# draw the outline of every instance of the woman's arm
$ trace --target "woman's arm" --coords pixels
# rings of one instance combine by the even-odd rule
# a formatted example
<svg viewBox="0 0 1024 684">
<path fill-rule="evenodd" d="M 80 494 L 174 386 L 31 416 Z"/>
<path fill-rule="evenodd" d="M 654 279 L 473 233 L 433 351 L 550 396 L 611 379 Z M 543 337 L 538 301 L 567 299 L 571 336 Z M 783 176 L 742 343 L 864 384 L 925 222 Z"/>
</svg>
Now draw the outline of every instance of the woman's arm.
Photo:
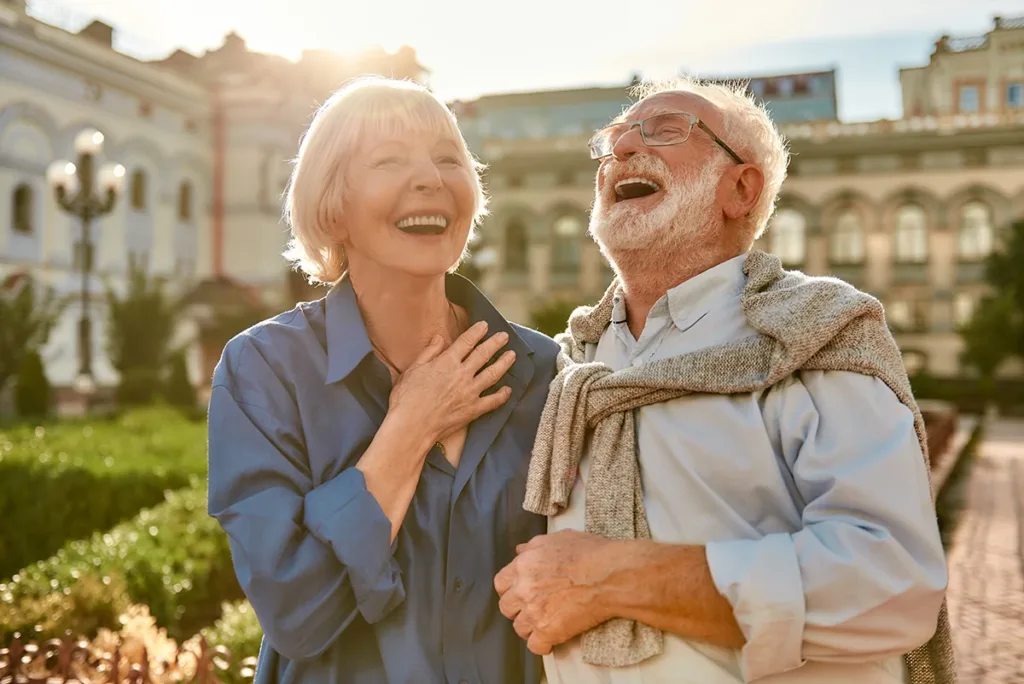
<svg viewBox="0 0 1024 684">
<path fill-rule="evenodd" d="M 487 326 L 474 326 L 442 353 L 440 344 L 432 345 L 395 386 L 385 421 L 355 467 L 346 469 L 318 487 L 313 487 L 296 402 L 270 364 L 246 336 L 230 342 L 215 373 L 209 409 L 209 512 L 229 534 L 236 574 L 272 646 L 288 659 L 313 658 L 327 650 L 359 612 L 371 625 L 384 617 L 405 599 L 400 570 L 393 556 L 393 541 L 410 504 L 427 451 L 434 441 L 502 404 L 509 396 L 505 390 L 481 398 L 480 394 L 502 377 L 515 358 L 510 352 L 484 370 L 479 370 L 508 340 L 499 334 L 478 345 Z"/>
<path fill-rule="evenodd" d="M 405 599 L 401 576 L 391 548 L 390 522 L 366 487 L 362 474 L 352 467 L 314 489 L 302 438 L 297 407 L 283 384 L 249 340 L 240 337 L 227 348 L 215 375 L 209 408 L 209 512 L 228 534 L 237 577 L 274 649 L 291 660 L 317 657 L 339 637 L 359 612 L 370 623 L 378 622 Z M 236 374 L 244 375 L 244 383 L 236 383 Z"/>
</svg>

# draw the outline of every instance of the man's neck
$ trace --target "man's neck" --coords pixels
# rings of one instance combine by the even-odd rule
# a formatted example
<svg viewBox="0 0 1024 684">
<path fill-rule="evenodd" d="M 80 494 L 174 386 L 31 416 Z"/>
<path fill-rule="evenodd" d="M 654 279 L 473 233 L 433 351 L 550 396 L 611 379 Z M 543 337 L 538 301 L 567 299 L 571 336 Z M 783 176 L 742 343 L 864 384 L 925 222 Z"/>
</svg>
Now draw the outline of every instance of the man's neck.
<svg viewBox="0 0 1024 684">
<path fill-rule="evenodd" d="M 350 269 L 350 277 L 369 337 L 372 343 L 398 371 L 404 371 L 426 347 L 434 335 L 440 334 L 448 346 L 460 333 L 460 316 L 447 298 L 444 275 L 427 277 L 422 277 L 375 268 Z"/>
<path fill-rule="evenodd" d="M 670 290 L 700 274 L 739 255 L 730 250 L 717 253 L 706 252 L 698 258 L 652 259 L 647 252 L 615 259 L 619 269 L 619 277 L 625 298 L 628 327 L 635 340 L 642 334 L 648 316 L 655 303 Z"/>
</svg>

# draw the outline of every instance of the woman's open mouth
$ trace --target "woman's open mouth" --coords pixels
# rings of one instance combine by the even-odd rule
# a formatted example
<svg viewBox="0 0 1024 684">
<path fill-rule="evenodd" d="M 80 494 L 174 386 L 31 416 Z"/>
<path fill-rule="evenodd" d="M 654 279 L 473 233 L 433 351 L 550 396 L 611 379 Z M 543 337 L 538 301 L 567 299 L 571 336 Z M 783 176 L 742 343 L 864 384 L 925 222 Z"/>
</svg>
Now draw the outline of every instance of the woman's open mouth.
<svg viewBox="0 0 1024 684">
<path fill-rule="evenodd" d="M 420 216 L 412 216 L 404 218 L 394 223 L 398 229 L 410 235 L 440 235 L 444 233 L 448 225 L 448 219 L 440 215 L 424 215 Z"/>
</svg>

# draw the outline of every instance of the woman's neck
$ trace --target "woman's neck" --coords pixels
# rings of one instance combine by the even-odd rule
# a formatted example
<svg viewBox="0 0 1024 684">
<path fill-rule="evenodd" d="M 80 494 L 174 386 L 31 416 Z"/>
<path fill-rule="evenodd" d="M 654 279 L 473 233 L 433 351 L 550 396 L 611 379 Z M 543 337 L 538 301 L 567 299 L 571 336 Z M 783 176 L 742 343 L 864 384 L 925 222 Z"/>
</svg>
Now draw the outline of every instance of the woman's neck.
<svg viewBox="0 0 1024 684">
<path fill-rule="evenodd" d="M 444 276 L 420 277 L 401 273 L 385 272 L 381 269 L 361 270 L 349 275 L 364 321 L 371 342 L 396 372 L 405 371 L 428 345 L 434 335 L 441 335 L 447 346 L 463 332 L 464 314 L 447 299 Z"/>
</svg>

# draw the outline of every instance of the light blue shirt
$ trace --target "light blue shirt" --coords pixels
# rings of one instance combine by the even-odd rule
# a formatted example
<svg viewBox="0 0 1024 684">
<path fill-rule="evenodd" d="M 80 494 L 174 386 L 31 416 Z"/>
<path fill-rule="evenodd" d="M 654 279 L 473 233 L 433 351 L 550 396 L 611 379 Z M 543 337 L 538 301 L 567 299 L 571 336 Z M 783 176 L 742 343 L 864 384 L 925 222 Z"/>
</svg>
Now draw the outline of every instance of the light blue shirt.
<svg viewBox="0 0 1024 684">
<path fill-rule="evenodd" d="M 664 653 L 631 668 L 594 668 L 582 662 L 579 639 L 557 648 L 544 662 L 551 684 L 735 684 L 739 682 L 889 684 L 905 680 L 902 655 L 928 640 L 934 631 L 947 580 L 946 565 L 923 458 L 910 411 L 882 381 L 855 372 L 801 372 L 762 392 L 732 395 L 697 394 L 641 408 L 637 413 L 638 452 L 646 510 L 655 542 L 704 545 L 715 586 L 731 604 L 747 643 L 741 651 L 719 648 L 666 634 Z M 742 256 L 719 265 L 674 288 L 653 307 L 638 341 L 626 325 L 625 304 L 620 293 L 610 325 L 597 345 L 588 345 L 586 358 L 619 370 L 754 335 L 740 308 L 739 296 L 745 282 Z M 590 459 L 585 454 L 567 510 L 548 521 L 550 531 L 584 528 L 585 485 Z"/>
<path fill-rule="evenodd" d="M 515 547 L 545 530 L 545 519 L 523 510 L 526 476 L 536 429 L 554 371 L 555 343 L 539 333 L 508 323 L 466 279 L 451 275 L 447 282 L 448 298 L 467 309 L 471 321 L 487 320 L 490 334 L 506 331 L 518 359 L 500 383 L 513 389 L 506 404 L 470 424 L 460 463 L 454 468 L 436 448 L 428 454 L 418 486 L 394 544 L 390 543 L 391 525 L 355 467 L 386 415 L 391 377 L 372 351 L 350 282 L 344 279 L 322 300 L 303 304 L 236 337 L 227 345 L 214 376 L 209 412 L 209 510 L 229 535 L 235 571 L 265 633 L 256 676 L 257 684 L 377 684 L 479 684 L 497 682 L 532 684 L 540 679 L 540 664 L 499 611 L 492 578 L 515 557 Z"/>
</svg>

